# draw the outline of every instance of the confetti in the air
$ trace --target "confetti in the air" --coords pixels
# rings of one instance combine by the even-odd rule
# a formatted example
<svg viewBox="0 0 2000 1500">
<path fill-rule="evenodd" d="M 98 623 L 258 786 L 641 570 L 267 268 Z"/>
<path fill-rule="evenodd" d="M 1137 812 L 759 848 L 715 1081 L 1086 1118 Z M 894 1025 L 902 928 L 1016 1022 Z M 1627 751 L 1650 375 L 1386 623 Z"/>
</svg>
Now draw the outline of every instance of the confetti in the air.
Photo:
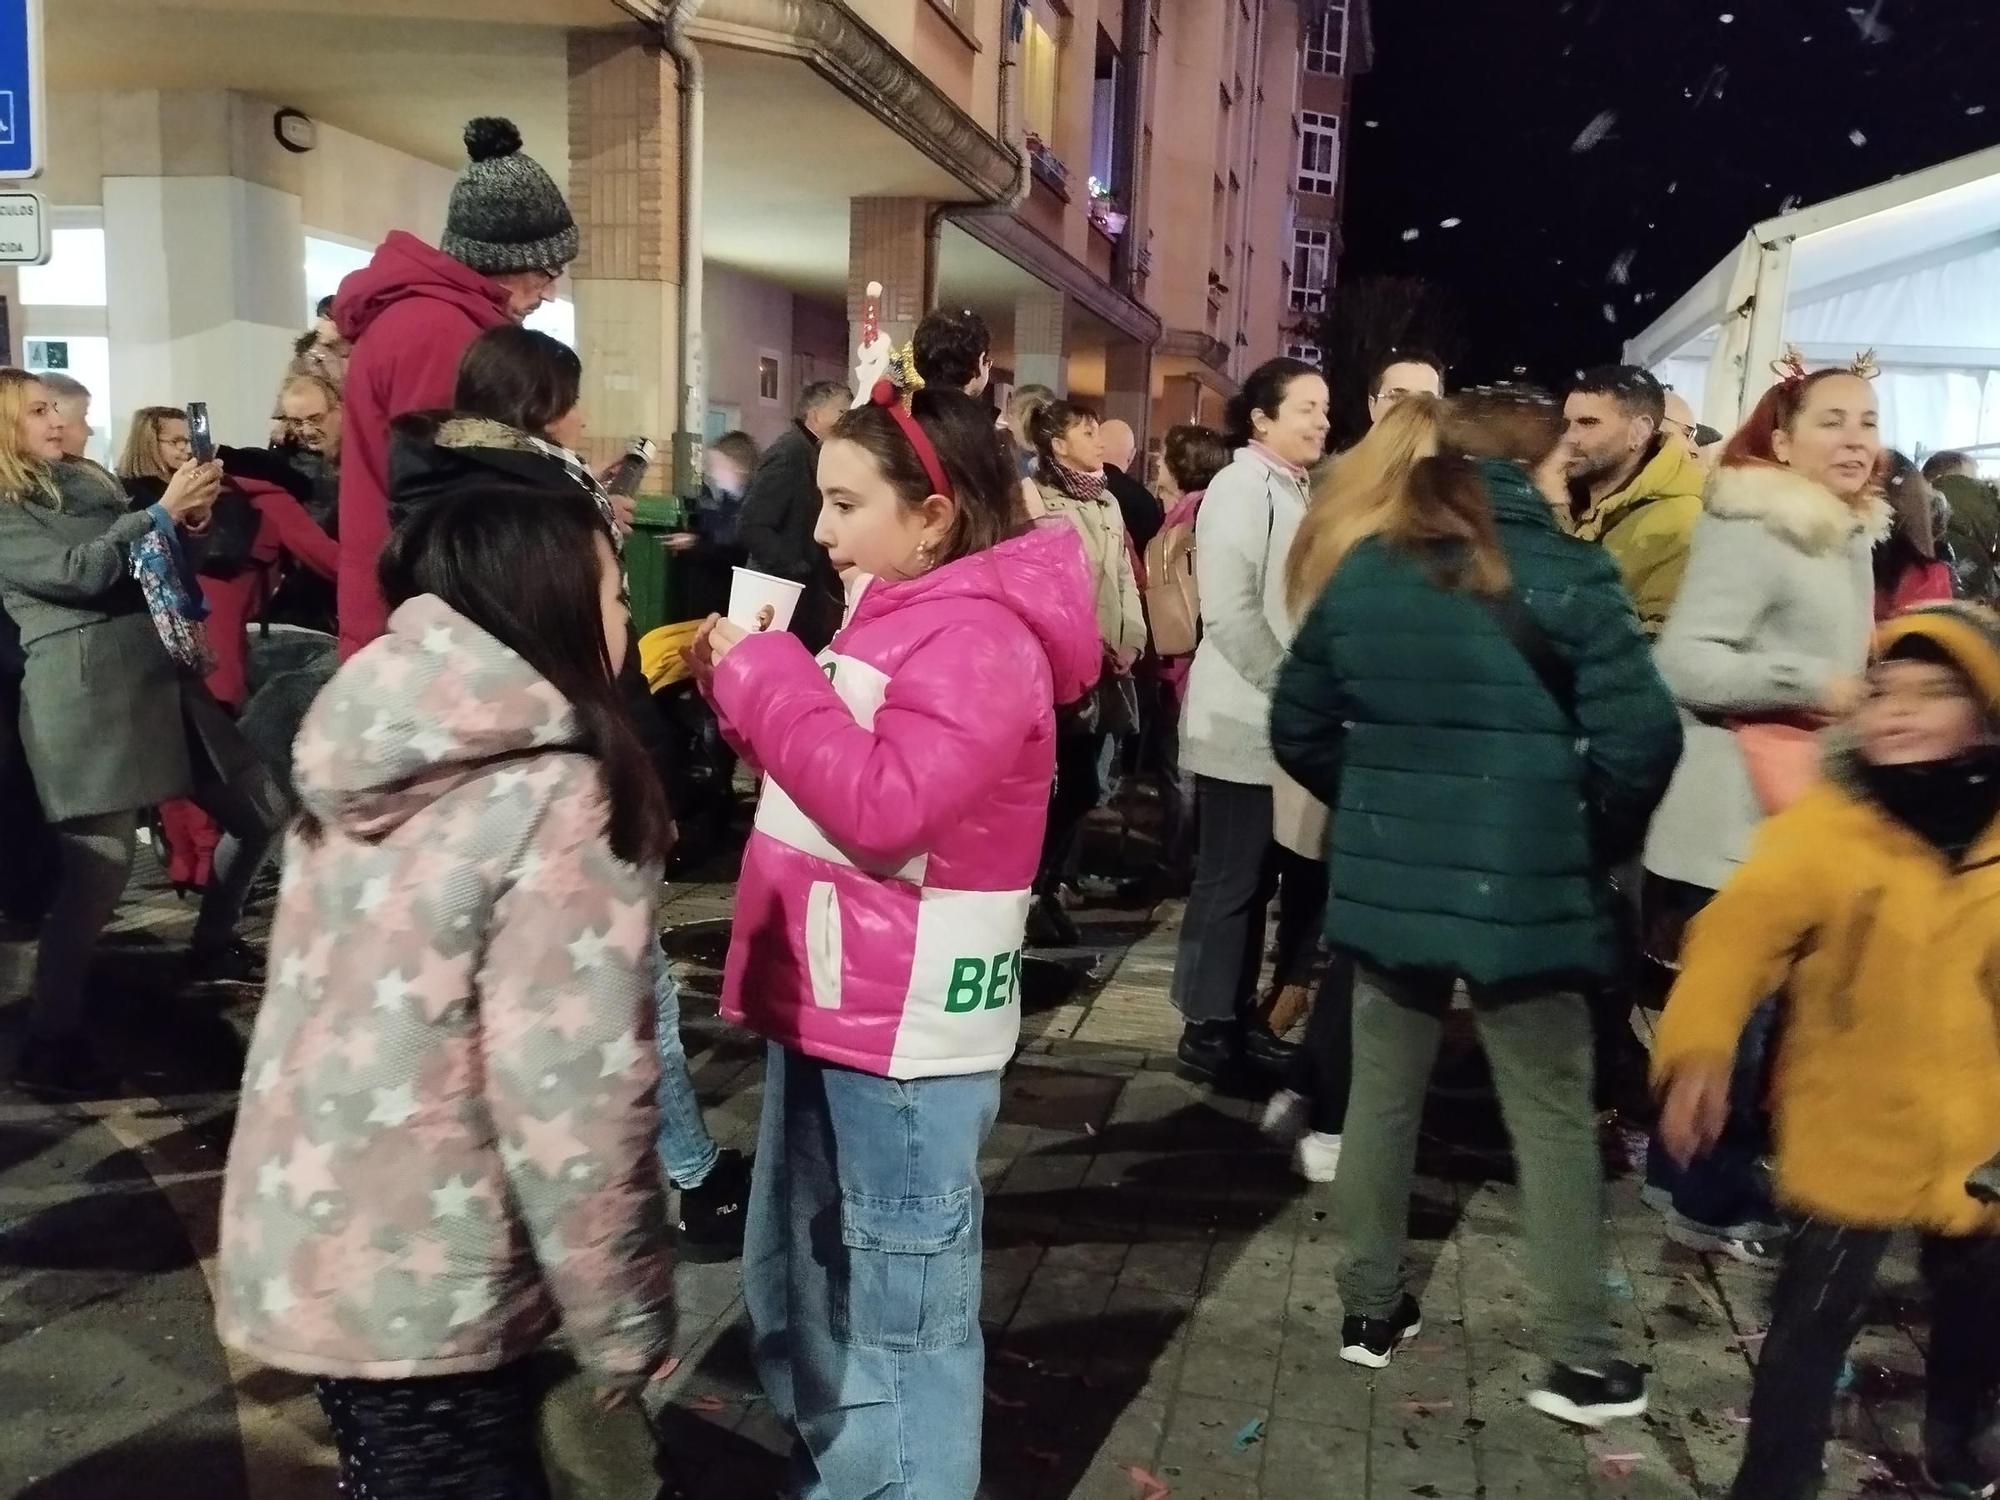
<svg viewBox="0 0 2000 1500">
<path fill-rule="evenodd" d="M 1412 242 L 1416 240 L 1420 237 L 1420 230 L 1413 227 L 1405 230 L 1401 237 L 1404 242 Z"/>
<path fill-rule="evenodd" d="M 1857 128 L 1851 131 L 1848 138 L 1857 147 L 1861 147 L 1867 144 L 1868 137 L 1861 129 Z"/>
<path fill-rule="evenodd" d="M 1612 304 L 1607 302 L 1602 307 L 1603 316 L 1607 322 L 1615 324 L 1618 318 L 1617 310 Z"/>
<path fill-rule="evenodd" d="M 1608 279 L 1612 284 L 1622 286 L 1629 284 L 1632 269 L 1637 253 L 1636 249 L 1628 248 L 1619 254 L 1612 264 L 1608 272 Z"/>
<path fill-rule="evenodd" d="M 1733 24 L 1736 18 L 1733 13 L 1724 13 L 1719 16 L 1720 23 L 1726 25 Z"/>
<path fill-rule="evenodd" d="M 1601 112 L 1588 123 L 1574 140 L 1571 150 L 1576 153 L 1582 153 L 1594 149 L 1611 135 L 1617 119 L 1616 110 L 1606 110 Z"/>
<path fill-rule="evenodd" d="M 1894 32 L 1879 19 L 1886 0 L 1874 0 L 1873 4 L 1865 9 L 1859 6 L 1848 6 L 1845 13 L 1854 21 L 1863 41 L 1873 45 L 1881 45 L 1891 40 Z"/>
<path fill-rule="evenodd" d="M 1460 226 L 1463 222 L 1461 218 L 1455 216 L 1444 219 L 1440 223 L 1440 227 L 1446 229 L 1452 229 Z"/>
<path fill-rule="evenodd" d="M 1964 113 L 1968 116 L 1978 116 L 1985 113 L 1987 106 L 1981 104 L 1968 107 Z"/>
</svg>

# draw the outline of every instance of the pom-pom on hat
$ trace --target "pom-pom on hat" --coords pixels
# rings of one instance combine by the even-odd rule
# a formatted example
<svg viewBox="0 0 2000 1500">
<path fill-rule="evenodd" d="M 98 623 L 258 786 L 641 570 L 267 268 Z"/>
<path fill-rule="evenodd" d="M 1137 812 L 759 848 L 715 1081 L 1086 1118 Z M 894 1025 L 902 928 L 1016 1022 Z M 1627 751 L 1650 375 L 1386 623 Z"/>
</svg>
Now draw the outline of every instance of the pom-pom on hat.
<svg viewBox="0 0 2000 1500">
<path fill-rule="evenodd" d="M 453 187 L 441 249 L 447 255 L 485 276 L 535 270 L 559 271 L 577 257 L 580 238 L 571 212 L 555 182 L 538 162 L 522 153 L 523 138 L 511 120 L 483 116 L 468 123 L 463 137 L 470 160 Z"/>
</svg>

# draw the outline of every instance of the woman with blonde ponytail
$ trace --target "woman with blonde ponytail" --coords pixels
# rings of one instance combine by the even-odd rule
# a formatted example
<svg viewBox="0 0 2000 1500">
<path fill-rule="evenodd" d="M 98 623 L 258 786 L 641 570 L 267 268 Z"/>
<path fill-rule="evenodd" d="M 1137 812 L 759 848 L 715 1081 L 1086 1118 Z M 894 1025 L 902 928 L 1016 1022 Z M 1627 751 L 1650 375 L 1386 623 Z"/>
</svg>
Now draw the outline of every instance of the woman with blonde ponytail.
<svg viewBox="0 0 2000 1500">
<path fill-rule="evenodd" d="M 1605 871 L 1631 854 L 1679 756 L 1678 718 L 1613 563 L 1601 549 L 1562 535 L 1544 485 L 1564 428 L 1559 407 L 1540 393 L 1505 389 L 1463 393 L 1431 408 L 1398 409 L 1329 482 L 1334 501 L 1293 557 L 1296 598 L 1320 582 L 1272 695 L 1271 737 L 1277 763 L 1331 810 L 1327 939 L 1354 967 L 1351 1088 L 1334 1191 L 1349 1252 L 1338 1274 L 1344 1360 L 1381 1369 L 1422 1324 L 1400 1270 L 1423 1101 L 1457 983 L 1466 983 L 1517 1156 L 1530 1269 L 1550 1355 L 1550 1374 L 1527 1398 L 1538 1410 L 1585 1427 L 1645 1410 L 1644 1376 L 1619 1358 L 1606 1304 L 1600 1170 L 1592 1094 L 1593 1032 L 1585 991 L 1611 974 L 1619 954 Z M 1421 450 L 1434 412 L 1435 451 Z"/>
</svg>

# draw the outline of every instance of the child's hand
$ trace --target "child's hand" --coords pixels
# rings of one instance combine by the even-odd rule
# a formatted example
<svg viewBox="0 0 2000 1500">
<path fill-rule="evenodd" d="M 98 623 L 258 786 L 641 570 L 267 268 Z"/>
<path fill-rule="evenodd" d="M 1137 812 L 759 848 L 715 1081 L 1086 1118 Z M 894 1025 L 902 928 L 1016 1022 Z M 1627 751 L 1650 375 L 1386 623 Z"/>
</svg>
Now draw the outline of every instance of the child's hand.
<svg viewBox="0 0 2000 1500">
<path fill-rule="evenodd" d="M 1659 1123 L 1661 1139 L 1673 1159 L 1684 1167 L 1713 1147 L 1721 1136 L 1728 1116 L 1732 1069 L 1725 1063 L 1706 1062 L 1686 1065 L 1672 1076 L 1667 1086 Z"/>
</svg>

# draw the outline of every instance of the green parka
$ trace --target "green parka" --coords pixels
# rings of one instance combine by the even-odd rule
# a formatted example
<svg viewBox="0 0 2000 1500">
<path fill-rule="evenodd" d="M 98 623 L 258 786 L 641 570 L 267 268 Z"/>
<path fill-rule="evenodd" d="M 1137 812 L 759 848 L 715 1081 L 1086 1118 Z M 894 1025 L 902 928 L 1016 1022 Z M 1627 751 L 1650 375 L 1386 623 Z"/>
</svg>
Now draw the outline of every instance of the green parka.
<svg viewBox="0 0 2000 1500">
<path fill-rule="evenodd" d="M 1376 538 L 1364 542 L 1346 558 L 1300 628 L 1273 698 L 1272 737 L 1278 764 L 1331 808 L 1329 938 L 1334 945 L 1384 969 L 1448 970 L 1480 984 L 1583 983 L 1612 973 L 1618 951 L 1605 878 L 1610 864 L 1633 853 L 1681 753 L 1681 725 L 1612 560 L 1600 547 L 1562 535 L 1550 505 L 1516 464 L 1481 465 L 1517 596 L 1575 675 L 1573 719 L 1477 598 L 1442 587 L 1423 558 Z"/>
</svg>

